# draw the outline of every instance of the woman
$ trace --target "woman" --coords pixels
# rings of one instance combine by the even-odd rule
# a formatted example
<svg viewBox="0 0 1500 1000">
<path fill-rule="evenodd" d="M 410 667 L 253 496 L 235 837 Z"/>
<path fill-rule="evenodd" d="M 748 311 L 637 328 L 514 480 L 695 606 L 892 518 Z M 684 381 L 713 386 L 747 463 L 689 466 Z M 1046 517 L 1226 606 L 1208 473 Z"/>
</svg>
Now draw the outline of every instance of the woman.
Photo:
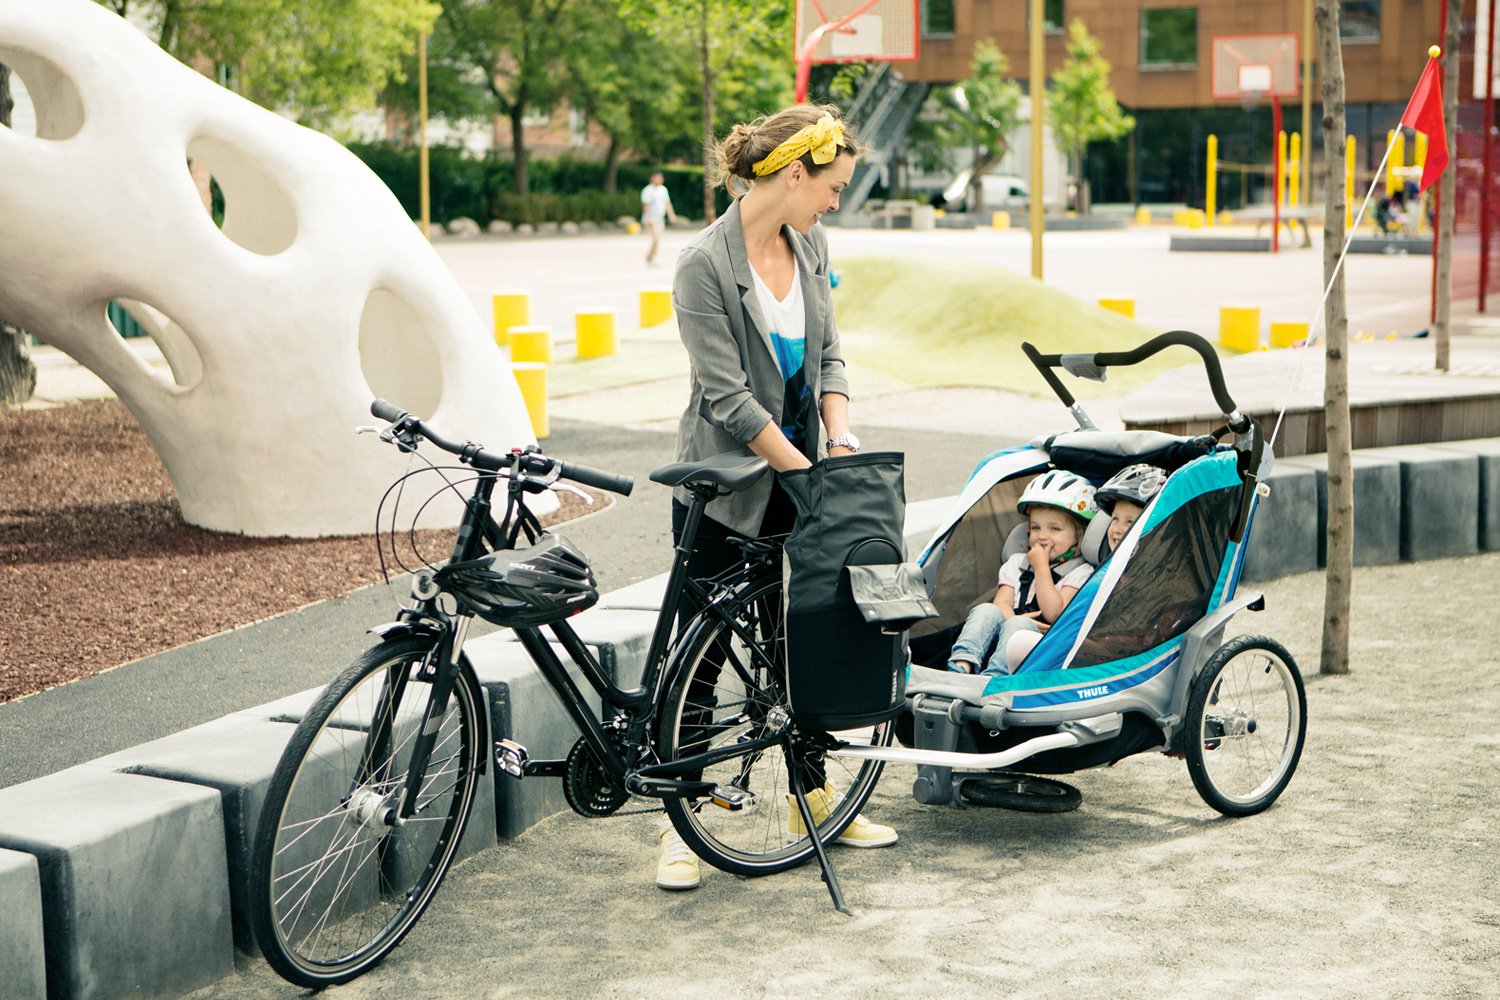
<svg viewBox="0 0 1500 1000">
<path fill-rule="evenodd" d="M 808 467 L 825 448 L 829 456 L 853 454 L 860 446 L 848 423 L 848 387 L 831 305 L 827 241 L 818 221 L 825 212 L 837 211 L 840 194 L 850 181 L 860 146 L 834 107 L 798 105 L 736 127 L 715 150 L 720 178 L 737 198 L 727 211 L 681 252 L 674 278 L 674 303 L 680 334 L 693 362 L 689 402 L 679 425 L 676 461 L 695 461 L 747 447 L 779 472 Z M 715 501 L 706 510 L 688 570 L 697 579 L 733 566 L 739 556 L 728 537 L 789 533 L 795 521 L 794 507 L 774 476 L 766 476 L 753 487 Z M 656 884 L 666 889 L 690 889 L 700 884 L 699 861 L 668 824 L 661 832 Z M 895 830 L 857 817 L 837 842 L 858 847 L 884 847 L 898 840 Z M 685 489 L 673 496 L 673 542 L 681 538 L 691 498 Z M 825 812 L 834 790 L 825 786 L 808 794 L 815 813 Z"/>
</svg>

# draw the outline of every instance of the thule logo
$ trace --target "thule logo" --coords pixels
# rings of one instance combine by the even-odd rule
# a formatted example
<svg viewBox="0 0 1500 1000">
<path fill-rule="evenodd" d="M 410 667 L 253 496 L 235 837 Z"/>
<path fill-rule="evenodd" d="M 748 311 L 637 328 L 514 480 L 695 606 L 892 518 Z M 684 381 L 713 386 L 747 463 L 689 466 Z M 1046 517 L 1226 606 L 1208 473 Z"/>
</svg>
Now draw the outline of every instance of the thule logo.
<svg viewBox="0 0 1500 1000">
<path fill-rule="evenodd" d="M 1089 698 L 1098 697 L 1107 694 L 1108 690 L 1107 686 L 1097 686 L 1095 687 L 1080 689 L 1078 693 L 1080 698 Z"/>
</svg>

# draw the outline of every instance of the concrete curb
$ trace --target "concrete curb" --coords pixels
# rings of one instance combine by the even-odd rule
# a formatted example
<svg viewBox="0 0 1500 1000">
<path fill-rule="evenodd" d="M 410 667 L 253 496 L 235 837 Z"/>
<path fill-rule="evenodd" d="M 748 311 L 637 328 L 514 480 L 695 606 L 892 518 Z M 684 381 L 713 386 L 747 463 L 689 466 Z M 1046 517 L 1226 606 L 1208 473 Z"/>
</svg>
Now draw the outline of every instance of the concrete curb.
<svg viewBox="0 0 1500 1000">
<path fill-rule="evenodd" d="M 232 971 L 235 949 L 255 954 L 247 919 L 248 859 L 264 795 L 285 743 L 319 690 L 309 690 L 0 791 L 0 890 L 9 904 L 0 918 L 0 981 L 8 998 L 174 996 L 211 984 Z M 1356 457 L 1356 561 L 1365 564 L 1500 548 L 1500 438 L 1359 453 Z M 535 757 L 564 758 L 576 739 L 576 729 L 510 632 L 504 630 L 469 642 L 465 650 L 485 691 L 490 733 L 525 744 Z M 1262 502 L 1246 560 L 1247 582 L 1321 567 L 1327 477 L 1321 455 L 1282 461 L 1268 478 L 1272 494 Z M 604 595 L 599 605 L 573 621 L 610 677 L 627 685 L 638 680 L 666 578 L 661 575 Z M 461 850 L 468 855 L 516 835 L 567 806 L 559 781 L 510 781 L 491 764 Z M 915 552 L 946 516 L 956 497 L 909 505 L 907 543 Z"/>
</svg>

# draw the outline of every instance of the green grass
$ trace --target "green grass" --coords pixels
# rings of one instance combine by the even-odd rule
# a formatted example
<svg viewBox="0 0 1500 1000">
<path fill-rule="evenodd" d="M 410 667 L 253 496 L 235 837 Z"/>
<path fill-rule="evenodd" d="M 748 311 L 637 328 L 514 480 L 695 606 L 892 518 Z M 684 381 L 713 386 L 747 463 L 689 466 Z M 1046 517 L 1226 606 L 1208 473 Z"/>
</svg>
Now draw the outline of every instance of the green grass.
<svg viewBox="0 0 1500 1000">
<path fill-rule="evenodd" d="M 1131 349 L 1161 332 L 1067 295 L 1035 280 L 995 266 L 886 257 L 839 259 L 840 283 L 833 293 L 843 352 L 852 365 L 914 387 L 977 386 L 1051 397 L 1051 391 L 1020 349 L 1027 340 L 1043 353 L 1087 353 Z M 1147 383 L 1166 370 L 1194 361 L 1190 353 L 1173 349 L 1129 368 L 1111 369 L 1105 384 L 1061 376 L 1072 393 L 1081 398 L 1120 394 Z"/>
</svg>

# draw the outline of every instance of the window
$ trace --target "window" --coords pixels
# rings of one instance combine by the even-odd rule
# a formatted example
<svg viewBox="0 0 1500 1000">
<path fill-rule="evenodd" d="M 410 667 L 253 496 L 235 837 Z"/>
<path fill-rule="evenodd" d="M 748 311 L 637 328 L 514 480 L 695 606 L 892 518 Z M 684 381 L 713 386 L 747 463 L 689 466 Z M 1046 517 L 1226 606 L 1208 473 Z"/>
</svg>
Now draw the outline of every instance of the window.
<svg viewBox="0 0 1500 1000">
<path fill-rule="evenodd" d="M 950 35 L 955 34 L 955 9 L 954 0 L 922 0 L 921 29 L 923 36 Z"/>
<path fill-rule="evenodd" d="M 1380 27 L 1381 4 L 1380 0 L 1343 0 L 1340 5 L 1340 39 L 1347 42 L 1376 42 L 1381 38 Z"/>
<path fill-rule="evenodd" d="M 1045 33 L 1061 33 L 1065 26 L 1065 0 L 1043 0 L 1044 21 L 1043 25 Z M 1026 1 L 1026 23 L 1028 32 L 1030 28 L 1030 15 L 1031 9 L 1029 0 Z"/>
<path fill-rule="evenodd" d="M 1197 64 L 1197 8 L 1185 7 L 1144 10 L 1141 14 L 1141 65 L 1184 66 Z"/>
</svg>

